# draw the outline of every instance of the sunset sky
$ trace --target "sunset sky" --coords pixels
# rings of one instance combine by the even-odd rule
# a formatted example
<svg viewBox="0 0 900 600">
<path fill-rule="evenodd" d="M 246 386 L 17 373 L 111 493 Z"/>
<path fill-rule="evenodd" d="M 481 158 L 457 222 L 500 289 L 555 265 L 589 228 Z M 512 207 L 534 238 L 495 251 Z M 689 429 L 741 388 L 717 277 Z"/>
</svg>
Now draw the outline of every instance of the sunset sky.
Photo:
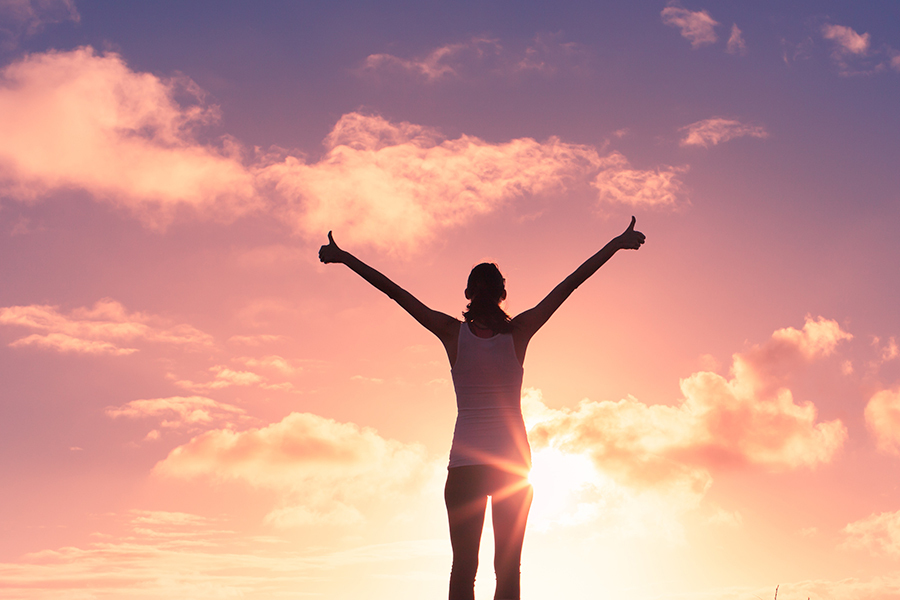
<svg viewBox="0 0 900 600">
<path fill-rule="evenodd" d="M 343 1 L 328 2 L 0 0 L 0 598 L 24 600 L 274 598 L 416 600 L 445 598 L 451 556 L 442 491 L 456 410 L 447 358 L 438 340 L 348 269 L 316 259 L 327 234 L 437 310 L 460 317 L 467 271 L 481 260 L 497 261 L 508 282 L 507 312 L 524 311 L 635 218 L 648 241 L 639 251 L 622 251 L 577 291 L 532 341 L 526 362 L 523 408 L 533 450 L 535 497 L 522 557 L 522 599 L 733 600 L 778 599 L 886 600 L 900 595 L 900 3 L 833 1 Z M 488 527 L 475 595 L 486 600 L 494 593 Z"/>
</svg>

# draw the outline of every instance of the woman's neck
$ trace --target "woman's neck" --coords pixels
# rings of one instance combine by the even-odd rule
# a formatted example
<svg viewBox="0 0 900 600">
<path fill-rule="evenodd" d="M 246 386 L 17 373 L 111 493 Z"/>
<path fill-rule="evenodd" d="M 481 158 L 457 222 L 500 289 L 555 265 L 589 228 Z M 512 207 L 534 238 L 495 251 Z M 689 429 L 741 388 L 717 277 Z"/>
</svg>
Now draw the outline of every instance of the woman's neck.
<svg viewBox="0 0 900 600">
<path fill-rule="evenodd" d="M 494 336 L 495 334 L 494 330 L 476 321 L 470 321 L 469 323 L 471 332 L 478 337 L 483 338 L 489 338 Z"/>
</svg>

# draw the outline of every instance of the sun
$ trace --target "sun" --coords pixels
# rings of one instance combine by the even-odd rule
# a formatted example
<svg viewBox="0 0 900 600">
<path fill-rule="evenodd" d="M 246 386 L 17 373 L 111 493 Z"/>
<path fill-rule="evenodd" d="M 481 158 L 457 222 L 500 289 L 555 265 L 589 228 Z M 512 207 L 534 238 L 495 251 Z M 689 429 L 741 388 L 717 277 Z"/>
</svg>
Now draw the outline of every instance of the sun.
<svg viewBox="0 0 900 600">
<path fill-rule="evenodd" d="M 601 486 L 600 475 L 586 454 L 568 453 L 555 448 L 546 448 L 534 453 L 532 461 L 532 468 L 529 477 L 535 491 L 531 514 L 532 523 L 548 525 L 551 523 L 569 519 L 584 500 L 585 493 L 597 492 Z"/>
</svg>

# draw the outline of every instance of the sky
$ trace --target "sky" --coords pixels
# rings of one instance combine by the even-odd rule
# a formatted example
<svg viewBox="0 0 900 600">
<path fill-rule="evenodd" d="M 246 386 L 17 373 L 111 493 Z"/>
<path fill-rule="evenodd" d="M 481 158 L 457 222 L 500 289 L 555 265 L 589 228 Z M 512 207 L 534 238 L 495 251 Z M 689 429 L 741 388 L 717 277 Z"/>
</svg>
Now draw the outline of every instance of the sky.
<svg viewBox="0 0 900 600">
<path fill-rule="evenodd" d="M 622 251 L 578 289 L 529 344 L 522 404 L 533 452 L 535 497 L 522 558 L 522 598 L 742 600 L 777 598 L 875 600 L 900 597 L 900 276 L 900 169 L 900 4 L 888 2 L 583 1 L 331 2 L 0 0 L 0 599 L 300 598 L 398 600 L 445 597 L 451 556 L 442 493 L 456 409 L 446 356 L 438 340 L 347 268 L 317 262 L 327 235 L 437 310 L 460 317 L 467 271 L 481 260 L 497 261 L 508 282 L 507 312 L 525 311 L 635 218 L 648 240 L 639 251 Z M 475 597 L 493 597 L 490 527 L 486 527 Z"/>
</svg>

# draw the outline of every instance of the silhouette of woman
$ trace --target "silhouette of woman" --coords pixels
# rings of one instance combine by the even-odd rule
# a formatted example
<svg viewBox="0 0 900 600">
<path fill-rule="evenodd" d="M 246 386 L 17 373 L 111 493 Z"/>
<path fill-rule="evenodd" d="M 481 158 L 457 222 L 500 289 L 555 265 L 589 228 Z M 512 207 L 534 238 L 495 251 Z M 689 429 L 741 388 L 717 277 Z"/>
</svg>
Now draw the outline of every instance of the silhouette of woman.
<svg viewBox="0 0 900 600">
<path fill-rule="evenodd" d="M 440 339 L 448 356 L 457 399 L 458 413 L 450 455 L 445 493 L 453 555 L 449 600 L 473 600 L 479 546 L 487 500 L 491 496 L 495 548 L 494 567 L 497 580 L 494 600 L 520 600 L 520 560 L 526 522 L 532 499 L 532 489 L 527 477 L 531 464 L 530 450 L 521 411 L 521 392 L 524 358 L 529 341 L 574 290 L 592 275 L 620 249 L 639 249 L 646 237 L 634 228 L 635 220 L 633 216 L 629 227 L 582 264 L 533 308 L 511 319 L 499 305 L 506 298 L 505 281 L 495 263 L 483 263 L 474 267 L 469 275 L 465 295 L 469 302 L 463 321 L 431 309 L 379 272 L 337 246 L 330 231 L 327 245 L 320 247 L 319 258 L 324 263 L 342 263 L 395 301 L 422 325 Z"/>
</svg>

